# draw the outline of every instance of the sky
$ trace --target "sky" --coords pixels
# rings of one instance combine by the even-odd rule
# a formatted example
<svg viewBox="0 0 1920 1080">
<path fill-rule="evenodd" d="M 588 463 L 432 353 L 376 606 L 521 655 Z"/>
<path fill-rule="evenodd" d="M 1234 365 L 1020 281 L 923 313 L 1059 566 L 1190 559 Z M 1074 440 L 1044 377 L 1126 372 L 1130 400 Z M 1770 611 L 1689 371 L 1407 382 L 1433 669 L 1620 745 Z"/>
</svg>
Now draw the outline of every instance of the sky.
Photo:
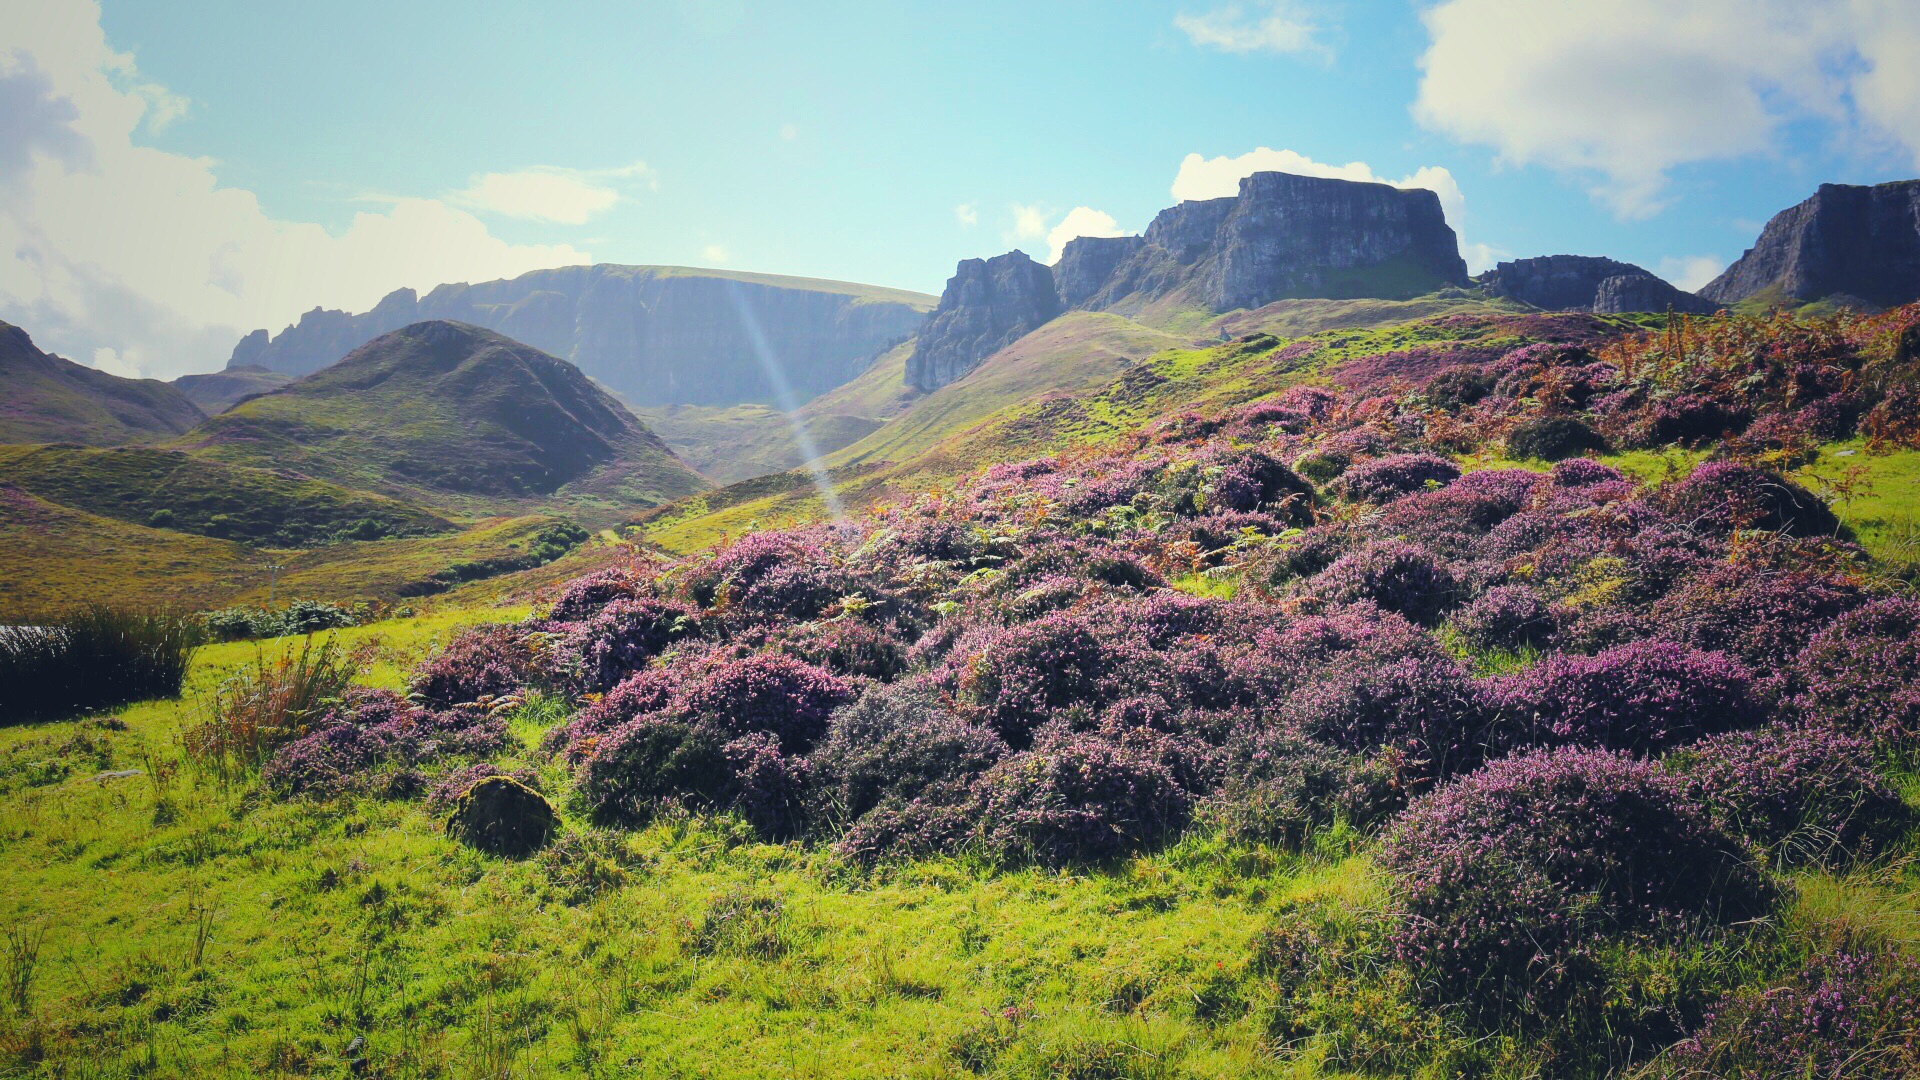
<svg viewBox="0 0 1920 1080">
<path fill-rule="evenodd" d="M 344 0 L 295 6 L 244 0 L 0 0 L 0 319 L 23 326 L 42 347 L 119 374 L 164 378 L 222 367 L 239 335 L 259 326 L 277 331 L 314 306 L 364 311 L 391 289 L 483 280 L 583 261 L 691 265 L 848 280 L 938 293 L 957 260 L 1019 248 L 1048 261 L 1071 236 L 1137 232 L 1174 201 L 1231 194 L 1240 176 L 1264 168 L 1434 188 L 1475 272 L 1506 258 L 1559 253 L 1612 255 L 1697 288 L 1748 247 L 1766 220 L 1827 182 L 1870 183 L 1920 176 L 1920 5 L 1907 0 L 1400 0 L 786 2 L 574 0 L 551 11 L 494 0 Z"/>
</svg>

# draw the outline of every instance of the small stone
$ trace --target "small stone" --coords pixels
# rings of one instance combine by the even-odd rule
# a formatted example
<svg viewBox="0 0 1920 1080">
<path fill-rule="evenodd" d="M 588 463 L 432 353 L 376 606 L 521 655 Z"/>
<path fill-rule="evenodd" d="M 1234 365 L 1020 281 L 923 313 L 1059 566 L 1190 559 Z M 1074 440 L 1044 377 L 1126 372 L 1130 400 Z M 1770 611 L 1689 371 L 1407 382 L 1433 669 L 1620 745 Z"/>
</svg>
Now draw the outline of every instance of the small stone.
<svg viewBox="0 0 1920 1080">
<path fill-rule="evenodd" d="M 446 826 L 448 835 L 481 851 L 513 858 L 525 857 L 547 846 L 558 832 L 560 825 L 558 815 L 542 795 L 510 777 L 496 775 L 479 780 L 456 800 Z"/>
</svg>

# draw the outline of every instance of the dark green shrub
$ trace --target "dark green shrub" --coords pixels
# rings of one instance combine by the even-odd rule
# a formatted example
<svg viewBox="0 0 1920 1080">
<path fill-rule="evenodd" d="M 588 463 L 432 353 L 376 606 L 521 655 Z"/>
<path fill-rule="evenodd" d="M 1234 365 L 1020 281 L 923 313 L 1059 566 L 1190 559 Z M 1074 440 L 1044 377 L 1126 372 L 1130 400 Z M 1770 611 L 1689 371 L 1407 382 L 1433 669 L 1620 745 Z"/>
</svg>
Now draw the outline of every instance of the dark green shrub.
<svg viewBox="0 0 1920 1080">
<path fill-rule="evenodd" d="M 33 620 L 35 625 L 0 629 L 0 722 L 68 716 L 148 699 L 179 696 L 193 655 L 205 637 L 197 618 L 164 612 L 91 605 L 75 612 Z"/>
<path fill-rule="evenodd" d="M 1555 461 L 1605 450 L 1605 441 L 1595 430 L 1576 418 L 1561 416 L 1548 416 L 1525 421 L 1510 432 L 1506 440 L 1508 455 L 1514 458 Z"/>
</svg>

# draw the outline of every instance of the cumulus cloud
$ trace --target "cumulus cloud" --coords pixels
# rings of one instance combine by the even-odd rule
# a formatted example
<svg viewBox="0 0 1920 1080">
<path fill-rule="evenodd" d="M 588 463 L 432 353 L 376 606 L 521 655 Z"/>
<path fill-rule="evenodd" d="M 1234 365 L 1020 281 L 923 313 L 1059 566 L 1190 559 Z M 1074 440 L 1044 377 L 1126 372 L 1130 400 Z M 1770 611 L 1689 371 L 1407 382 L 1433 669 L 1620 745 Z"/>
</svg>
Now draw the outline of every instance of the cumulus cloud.
<svg viewBox="0 0 1920 1080">
<path fill-rule="evenodd" d="M 1535 0 L 1445 0 L 1422 13 L 1431 43 L 1419 63 L 1423 73 L 1413 115 L 1424 125 L 1460 141 L 1490 146 L 1509 165 L 1541 165 L 1589 176 L 1591 194 L 1621 218 L 1644 218 L 1664 208 L 1669 172 L 1684 165 L 1780 151 L 1781 132 L 1791 122 L 1812 118 L 1850 135 L 1894 146 L 1920 164 L 1920 75 L 1911 60 L 1920 48 L 1920 7 L 1904 0 L 1697 0 L 1678 6 L 1659 0 L 1615 0 L 1609 4 L 1545 3 Z"/>
<path fill-rule="evenodd" d="M 221 366 L 239 334 L 256 327 L 280 328 L 316 305 L 364 311 L 393 288 L 517 275 L 529 270 L 591 261 L 588 253 L 568 245 L 512 245 L 494 236 L 474 214 L 443 199 L 406 198 L 355 216 L 343 231 L 271 217 L 251 191 L 221 185 L 214 162 L 134 144 L 133 135 L 179 115 L 186 102 L 140 77 L 131 57 L 111 49 L 100 27 L 98 6 L 90 0 L 43 0 L 34 4 L 0 4 L 0 85 L 0 152 L 0 318 L 24 326 L 41 346 L 78 360 L 161 378 Z"/>
<path fill-rule="evenodd" d="M 1049 254 L 1045 261 L 1050 265 L 1058 261 L 1067 242 L 1078 237 L 1115 237 L 1129 234 L 1119 228 L 1116 219 L 1109 214 L 1081 205 L 1070 211 L 1047 232 L 1046 239 L 1049 246 Z"/>
<path fill-rule="evenodd" d="M 709 262 L 717 266 L 724 265 L 730 261 L 731 255 L 729 249 L 720 244 L 708 244 L 702 248 L 702 256 Z"/>
<path fill-rule="evenodd" d="M 1325 30 L 1302 5 L 1284 0 L 1272 0 L 1249 7 L 1233 4 L 1198 14 L 1181 13 L 1175 17 L 1174 24 L 1196 46 L 1237 54 L 1264 52 L 1316 56 L 1331 60 L 1331 50 L 1323 39 Z"/>
<path fill-rule="evenodd" d="M 956 205 L 954 209 L 954 215 L 957 222 L 964 227 L 972 227 L 978 224 L 978 212 L 975 204 L 970 202 Z"/>
<path fill-rule="evenodd" d="M 451 195 L 450 201 L 468 208 L 529 221 L 574 225 L 583 224 L 623 201 L 622 182 L 651 177 L 651 170 L 643 161 L 628 166 L 603 170 L 581 170 L 547 166 L 540 166 L 513 172 L 484 174 L 474 178 L 466 188 Z"/>
<path fill-rule="evenodd" d="M 1017 241 L 1044 238 L 1049 230 L 1046 211 L 1036 205 L 1013 204 L 1010 209 L 1013 215 L 1012 239 Z"/>
<path fill-rule="evenodd" d="M 1662 258 L 1655 269 L 1660 276 L 1683 290 L 1696 291 L 1718 276 L 1729 265 L 1728 260 L 1718 255 L 1704 255 L 1669 257 Z"/>
</svg>

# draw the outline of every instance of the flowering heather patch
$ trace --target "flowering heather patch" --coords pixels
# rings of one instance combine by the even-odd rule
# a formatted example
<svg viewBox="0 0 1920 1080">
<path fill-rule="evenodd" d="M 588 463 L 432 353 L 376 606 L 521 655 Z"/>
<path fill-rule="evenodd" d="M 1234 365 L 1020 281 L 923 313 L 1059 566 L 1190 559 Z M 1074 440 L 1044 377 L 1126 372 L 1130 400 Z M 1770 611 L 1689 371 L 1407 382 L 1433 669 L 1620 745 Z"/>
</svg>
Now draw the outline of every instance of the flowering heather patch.
<svg viewBox="0 0 1920 1080">
<path fill-rule="evenodd" d="M 1717 830 L 1680 781 L 1652 763 L 1601 750 L 1564 748 L 1505 758 L 1421 798 L 1390 831 L 1381 859 L 1394 881 L 1404 915 L 1392 941 L 1396 955 L 1418 973 L 1422 990 L 1436 1001 L 1457 1004 L 1484 1025 L 1519 1022 L 1536 1028 L 1572 1010 L 1594 1010 L 1611 988 L 1601 976 L 1600 955 L 1608 942 L 1641 936 L 1654 942 L 1681 941 L 1766 912 L 1773 892 L 1734 839 Z"/>
<path fill-rule="evenodd" d="M 431 707 L 447 708 L 509 695 L 537 682 L 541 674 L 526 636 L 526 628 L 500 624 L 463 629 L 444 647 L 416 669 L 410 687 L 412 693 Z"/>
<path fill-rule="evenodd" d="M 585 620 L 568 628 L 554 650 L 554 666 L 567 673 L 569 680 L 583 692 L 604 693 L 636 671 L 673 642 L 698 633 L 698 618 L 690 609 L 678 603 L 650 598 L 627 599 L 617 598 L 607 602 Z"/>
<path fill-rule="evenodd" d="M 1654 605 L 1651 614 L 1662 636 L 1700 648 L 1727 652 L 1757 670 L 1774 670 L 1791 662 L 1818 632 L 1838 617 L 1865 602 L 1860 588 L 1813 571 L 1764 571 L 1738 564 L 1721 564 L 1688 579 Z"/>
<path fill-rule="evenodd" d="M 800 620 L 817 618 L 844 596 L 858 590 L 860 584 L 830 560 L 838 545 L 827 530 L 817 529 L 799 533 L 770 532 L 750 534 L 703 562 L 688 567 L 681 583 L 688 597 L 701 606 L 748 618 L 782 617 Z"/>
<path fill-rule="evenodd" d="M 450 771 L 435 780 L 426 797 L 428 807 L 438 813 L 444 813 L 469 789 L 480 780 L 494 776 L 505 776 L 537 792 L 541 787 L 538 773 L 528 767 L 509 771 L 489 762 L 480 762 Z"/>
<path fill-rule="evenodd" d="M 1185 823 L 1191 800 L 1166 767 L 1137 751 L 1088 735 L 1063 735 L 1037 743 L 1034 749 L 1012 755 L 984 774 L 977 783 L 971 816 L 978 824 L 980 842 L 985 851 L 1002 861 L 1057 866 L 1114 858 L 1165 837 Z"/>
<path fill-rule="evenodd" d="M 986 728 L 965 722 L 941 705 L 933 691 L 911 682 L 870 689 L 859 700 L 836 713 L 813 760 L 825 808 L 821 816 L 851 822 L 882 806 L 901 807 L 934 789 L 961 787 L 1011 752 L 1003 741 Z"/>
<path fill-rule="evenodd" d="M 1764 719 L 1764 709 L 1754 698 L 1749 673 L 1737 662 L 1720 653 L 1704 652 L 1665 642 L 1637 641 L 1590 656 L 1555 654 L 1525 671 L 1489 680 L 1485 693 L 1487 704 L 1500 715 L 1500 724 L 1517 746 L 1565 744 L 1648 753 L 1714 733 L 1753 727 Z"/>
<path fill-rule="evenodd" d="M 1074 705 L 1115 699 L 1158 667 L 1151 654 L 1100 634 L 1082 615 L 1058 612 L 1028 624 L 988 631 L 957 646 L 948 663 L 948 674 L 964 712 L 1019 748 L 1028 744 L 1032 731 L 1056 711 Z"/>
<path fill-rule="evenodd" d="M 1679 1079 L 1696 1077 L 1787 1078 L 1817 1077 L 1823 1080 L 1875 1080 L 1920 1075 L 1920 961 L 1887 949 L 1853 949 L 1814 956 L 1787 984 L 1742 990 L 1714 1007 L 1699 1031 L 1667 1054 L 1657 1075 Z"/>
<path fill-rule="evenodd" d="M 898 631 L 845 617 L 831 620 L 797 624 L 780 630 L 769 639 L 767 647 L 842 676 L 881 680 L 889 680 L 905 672 L 908 664 L 908 647 L 901 640 Z"/>
<path fill-rule="evenodd" d="M 369 790 L 380 778 L 375 773 L 383 767 L 410 769 L 454 759 L 476 757 L 499 752 L 510 739 L 504 721 L 474 709 L 428 712 L 385 691 L 360 689 L 311 725 L 310 732 L 279 747 L 262 767 L 262 779 L 268 788 L 281 796 L 331 797 L 351 791 Z"/>
<path fill-rule="evenodd" d="M 1685 776 L 1696 799 L 1729 834 L 1747 838 L 1766 849 L 1777 863 L 1788 865 L 1834 865 L 1884 849 L 1907 825 L 1911 816 L 1898 794 L 1875 773 L 1871 743 L 1828 727 L 1777 724 L 1751 731 L 1722 734 L 1680 749 L 1667 757 L 1667 766 Z"/>
<path fill-rule="evenodd" d="M 1407 756 L 1409 773 L 1428 779 L 1453 775 L 1477 766 L 1488 754 L 1491 732 L 1474 683 L 1455 662 L 1445 656 L 1408 656 L 1379 662 L 1362 654 L 1341 656 L 1314 673 L 1280 705 L 1277 717 L 1283 727 L 1315 741 L 1360 754 L 1390 748 Z"/>
<path fill-rule="evenodd" d="M 1722 533 L 1745 528 L 1784 532 L 1797 536 L 1830 536 L 1838 530 L 1838 520 L 1822 501 L 1803 487 L 1776 474 L 1732 462 L 1709 462 L 1660 492 L 1659 503 L 1668 514 L 1697 527 Z"/>
<path fill-rule="evenodd" d="M 799 834 L 805 828 L 808 796 L 813 771 L 810 759 L 785 754 L 776 736 L 755 730 L 722 746 L 722 754 L 731 773 L 732 804 L 762 836 L 785 838 Z"/>
<path fill-rule="evenodd" d="M 1554 633 L 1554 622 L 1549 607 L 1536 591 L 1522 584 L 1493 587 L 1454 614 L 1450 624 L 1467 645 L 1481 650 L 1508 649 L 1544 645 Z"/>
<path fill-rule="evenodd" d="M 1574 457 L 1556 463 L 1550 473 L 1552 481 L 1556 486 L 1565 488 L 1582 487 L 1595 484 L 1623 482 L 1628 478 L 1619 470 L 1588 458 Z"/>
<path fill-rule="evenodd" d="M 1888 748 L 1904 752 L 1920 747 L 1920 601 L 1884 598 L 1842 616 L 1813 638 L 1794 665 L 1792 676 L 1797 692 L 1795 709 L 1811 720 L 1828 723 L 1867 737 Z"/>
<path fill-rule="evenodd" d="M 1348 498 L 1364 502 L 1385 503 L 1406 494 L 1448 484 L 1459 478 L 1460 470 L 1454 463 L 1436 455 L 1421 453 L 1402 453 L 1375 459 L 1354 466 L 1341 475 L 1339 485 L 1341 492 Z"/>
<path fill-rule="evenodd" d="M 1333 604 L 1370 602 L 1419 624 L 1431 625 L 1459 600 L 1459 588 L 1451 573 L 1423 548 L 1400 541 L 1377 541 L 1339 559 L 1304 584 L 1309 594 Z"/>
<path fill-rule="evenodd" d="M 573 580 L 566 585 L 554 602 L 548 614 L 550 620 L 557 623 L 584 622 L 614 600 L 633 600 L 646 592 L 649 582 L 636 572 L 626 568 L 610 568 Z"/>
<path fill-rule="evenodd" d="M 1403 808 L 1410 785 L 1404 753 L 1393 752 L 1353 755 L 1275 728 L 1249 724 L 1238 727 L 1226 741 L 1222 758 L 1223 779 L 1218 789 L 1195 809 L 1196 820 L 1216 827 L 1235 840 L 1294 848 L 1302 847 L 1315 832 L 1339 822 L 1367 830 Z"/>
<path fill-rule="evenodd" d="M 691 724 L 735 738 L 757 732 L 774 736 L 786 752 L 804 752 L 825 730 L 830 713 L 856 696 L 854 684 L 825 670 L 781 654 L 760 654 L 716 663 L 703 677 L 679 687 L 667 708 Z"/>
<path fill-rule="evenodd" d="M 597 821 L 610 824 L 644 824 L 670 799 L 688 800 L 697 804 L 722 805 L 731 794 L 733 771 L 723 749 L 724 742 L 712 732 L 661 714 L 646 714 L 617 728 L 602 738 L 576 774 L 578 794 Z"/>
</svg>

